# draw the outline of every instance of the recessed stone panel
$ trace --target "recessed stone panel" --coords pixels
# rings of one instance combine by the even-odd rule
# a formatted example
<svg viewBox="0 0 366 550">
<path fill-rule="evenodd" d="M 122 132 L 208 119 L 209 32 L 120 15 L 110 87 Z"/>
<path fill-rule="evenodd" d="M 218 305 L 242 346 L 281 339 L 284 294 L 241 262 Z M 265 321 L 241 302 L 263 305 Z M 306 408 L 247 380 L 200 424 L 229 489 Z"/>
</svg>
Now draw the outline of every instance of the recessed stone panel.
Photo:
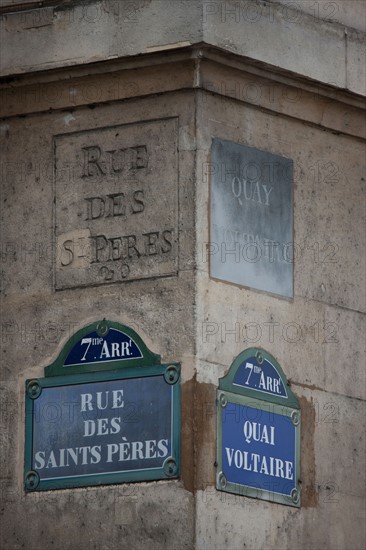
<svg viewBox="0 0 366 550">
<path fill-rule="evenodd" d="M 55 136 L 55 289 L 61 289 L 117 282 L 176 274 L 178 270 L 178 180 L 177 119 L 168 119 L 117 126 Z"/>
</svg>

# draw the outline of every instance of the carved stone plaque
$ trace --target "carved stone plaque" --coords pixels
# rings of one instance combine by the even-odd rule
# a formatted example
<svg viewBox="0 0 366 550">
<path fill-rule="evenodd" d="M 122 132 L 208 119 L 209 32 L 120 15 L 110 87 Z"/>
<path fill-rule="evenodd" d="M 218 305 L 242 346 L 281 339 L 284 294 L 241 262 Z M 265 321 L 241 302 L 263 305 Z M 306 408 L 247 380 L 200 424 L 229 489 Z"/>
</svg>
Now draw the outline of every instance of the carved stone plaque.
<svg viewBox="0 0 366 550">
<path fill-rule="evenodd" d="M 236 143 L 219 139 L 213 139 L 210 170 L 211 174 L 211 210 L 209 255 L 211 276 L 221 280 L 287 297 L 293 297 L 293 204 L 292 193 L 293 163 L 290 159 Z"/>
<path fill-rule="evenodd" d="M 178 184 L 177 119 L 165 119 L 157 121 L 136 123 L 62 135 L 55 137 L 55 240 L 56 244 L 55 273 L 55 288 L 60 289 L 177 274 L 178 268 Z"/>
</svg>

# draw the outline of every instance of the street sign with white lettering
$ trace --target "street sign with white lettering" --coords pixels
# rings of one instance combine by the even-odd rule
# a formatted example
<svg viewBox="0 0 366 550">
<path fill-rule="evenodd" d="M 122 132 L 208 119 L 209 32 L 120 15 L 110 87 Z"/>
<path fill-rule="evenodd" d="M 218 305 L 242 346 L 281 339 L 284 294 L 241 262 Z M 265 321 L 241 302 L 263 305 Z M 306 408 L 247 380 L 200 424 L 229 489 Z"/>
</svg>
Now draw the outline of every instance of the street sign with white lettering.
<svg viewBox="0 0 366 550">
<path fill-rule="evenodd" d="M 224 491 L 298 507 L 300 506 L 300 411 L 297 399 L 289 387 L 281 367 L 269 353 L 255 348 L 249 348 L 237 357 L 226 376 L 220 380 L 217 399 L 217 489 Z"/>
<path fill-rule="evenodd" d="M 115 323 L 103 321 L 86 327 L 77 333 L 67 344 L 56 361 L 45 369 L 46 378 L 26 380 L 25 490 L 29 491 L 172 478 L 179 477 L 180 419 L 180 364 L 161 365 L 159 356 L 151 353 L 137 334 L 131 329 Z M 95 371 L 96 364 L 100 367 L 101 371 Z M 147 361 L 149 365 L 140 365 Z"/>
<path fill-rule="evenodd" d="M 138 346 L 133 339 L 123 332 L 112 327 L 105 336 L 98 336 L 97 331 L 92 331 L 79 340 L 73 347 L 69 353 L 65 361 L 64 366 L 83 365 L 99 362 L 111 362 L 132 359 L 138 359 L 142 358 L 142 353 Z"/>
<path fill-rule="evenodd" d="M 246 360 L 242 362 L 237 371 L 232 384 L 245 388 L 249 388 L 261 393 L 265 393 L 269 395 L 280 396 L 287 398 L 287 390 L 276 367 L 267 359 L 263 359 L 263 361 L 260 365 L 257 357 L 253 356 L 250 360 Z"/>
</svg>

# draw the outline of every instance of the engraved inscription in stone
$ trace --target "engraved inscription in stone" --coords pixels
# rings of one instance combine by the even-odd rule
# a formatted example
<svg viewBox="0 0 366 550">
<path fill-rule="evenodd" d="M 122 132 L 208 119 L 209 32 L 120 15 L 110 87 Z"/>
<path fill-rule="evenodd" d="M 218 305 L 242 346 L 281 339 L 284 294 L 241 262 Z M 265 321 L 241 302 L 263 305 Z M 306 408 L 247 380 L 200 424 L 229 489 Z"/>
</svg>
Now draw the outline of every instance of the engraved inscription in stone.
<svg viewBox="0 0 366 550">
<path fill-rule="evenodd" d="M 221 280 L 287 297 L 293 297 L 293 218 L 292 195 L 293 161 L 287 158 L 225 140 L 213 139 L 211 161 L 208 171 L 211 178 L 211 211 L 209 255 L 211 276 Z"/>
<path fill-rule="evenodd" d="M 55 237 L 56 241 L 55 276 L 55 289 L 60 289 L 176 274 L 178 270 L 178 184 L 177 119 L 165 119 L 157 121 L 118 126 L 64 135 L 55 137 Z"/>
</svg>

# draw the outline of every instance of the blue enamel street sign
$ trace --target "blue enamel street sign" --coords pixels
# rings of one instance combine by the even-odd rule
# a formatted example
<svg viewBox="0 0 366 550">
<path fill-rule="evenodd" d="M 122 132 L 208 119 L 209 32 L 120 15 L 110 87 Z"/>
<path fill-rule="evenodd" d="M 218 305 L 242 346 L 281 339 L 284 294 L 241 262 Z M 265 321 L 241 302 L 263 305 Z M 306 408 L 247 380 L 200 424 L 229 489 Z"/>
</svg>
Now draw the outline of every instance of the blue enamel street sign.
<svg viewBox="0 0 366 550">
<path fill-rule="evenodd" d="M 105 475 L 115 472 L 125 472 L 135 470 L 149 470 L 160 468 L 164 460 L 174 452 L 172 435 L 173 431 L 171 408 L 173 397 L 173 387 L 167 384 L 162 376 L 143 378 L 122 379 L 45 388 L 34 404 L 33 461 L 33 467 L 39 474 L 42 479 L 56 479 L 96 474 Z"/>
<path fill-rule="evenodd" d="M 282 380 L 281 376 L 274 365 L 267 359 L 263 357 L 263 361 L 260 365 L 257 357 L 253 356 L 248 360 L 244 360 L 240 365 L 233 380 L 233 384 L 237 386 L 254 390 L 260 393 L 287 398 L 287 392 L 286 387 Z"/>
<path fill-rule="evenodd" d="M 135 341 L 125 333 L 112 327 L 105 336 L 99 336 L 96 331 L 92 331 L 79 340 L 78 340 L 69 353 L 64 363 L 64 366 L 78 365 L 82 365 L 99 362 L 110 362 L 132 359 L 138 359 L 142 358 L 142 353 Z"/>
<path fill-rule="evenodd" d="M 130 328 L 106 321 L 87 326 L 80 331 L 68 342 L 55 362 L 45 369 L 46 377 L 26 381 L 25 491 L 43 490 L 158 479 L 174 478 L 179 476 L 180 431 L 180 368 L 178 364 L 161 365 L 159 356 L 151 353 L 137 334 Z M 109 353 L 112 364 L 105 371 L 105 358 L 102 353 Z M 120 355 L 121 362 L 114 361 L 113 350 Z M 122 350 L 132 352 L 124 359 Z M 150 366 L 139 365 L 149 359 Z M 94 370 L 96 365 L 103 369 L 99 372 Z"/>
<path fill-rule="evenodd" d="M 300 412 L 297 399 L 289 387 L 281 367 L 269 353 L 255 348 L 249 348 L 237 357 L 226 376 L 220 380 L 217 399 L 217 489 L 224 491 L 298 507 L 300 507 Z"/>
</svg>

